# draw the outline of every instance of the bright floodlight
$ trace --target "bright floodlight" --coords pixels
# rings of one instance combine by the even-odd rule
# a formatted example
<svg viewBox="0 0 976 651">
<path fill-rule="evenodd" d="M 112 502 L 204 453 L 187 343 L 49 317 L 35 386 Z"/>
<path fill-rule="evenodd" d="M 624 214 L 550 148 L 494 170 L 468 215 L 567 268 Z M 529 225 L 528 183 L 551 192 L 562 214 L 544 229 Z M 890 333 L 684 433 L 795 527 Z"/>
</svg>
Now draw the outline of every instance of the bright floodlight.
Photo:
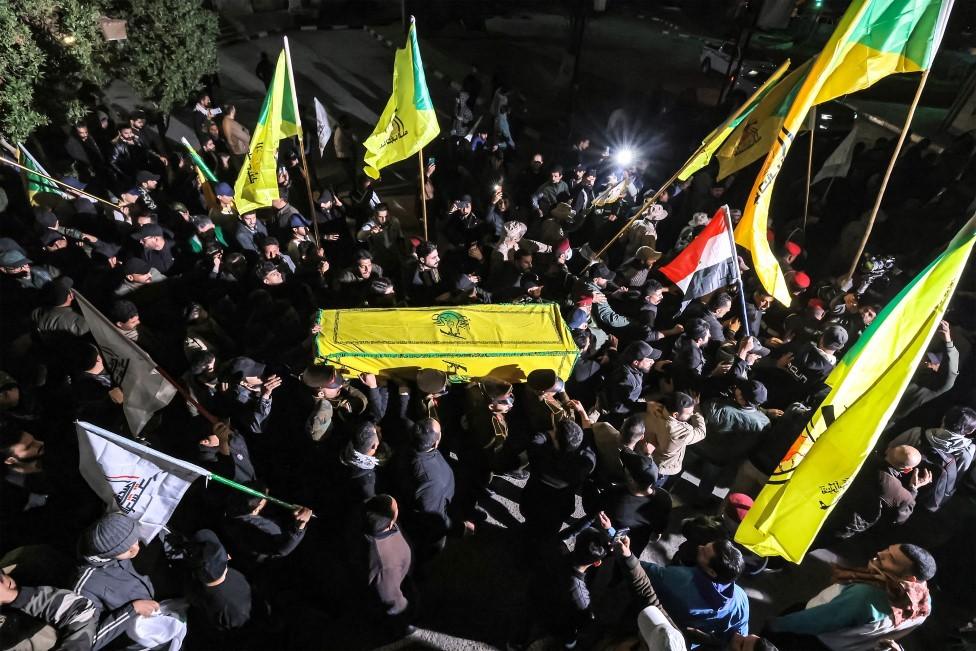
<svg viewBox="0 0 976 651">
<path fill-rule="evenodd" d="M 617 164 L 623 167 L 626 167 L 630 165 L 634 162 L 635 156 L 633 149 L 629 148 L 623 148 L 616 153 L 615 157 Z"/>
</svg>

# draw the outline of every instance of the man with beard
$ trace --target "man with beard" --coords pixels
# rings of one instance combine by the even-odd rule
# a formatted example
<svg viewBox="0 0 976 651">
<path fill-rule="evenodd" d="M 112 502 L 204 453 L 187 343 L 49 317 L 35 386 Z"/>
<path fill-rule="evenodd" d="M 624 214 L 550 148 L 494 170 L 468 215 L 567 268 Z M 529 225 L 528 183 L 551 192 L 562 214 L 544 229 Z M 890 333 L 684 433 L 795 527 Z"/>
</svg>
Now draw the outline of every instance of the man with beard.
<svg viewBox="0 0 976 651">
<path fill-rule="evenodd" d="M 214 224 L 213 220 L 209 217 L 204 215 L 199 215 L 191 218 L 191 222 L 195 230 L 195 234 L 188 240 L 189 247 L 193 252 L 198 254 L 217 249 L 222 250 L 226 250 L 229 246 L 225 238 L 222 228 Z"/>
</svg>

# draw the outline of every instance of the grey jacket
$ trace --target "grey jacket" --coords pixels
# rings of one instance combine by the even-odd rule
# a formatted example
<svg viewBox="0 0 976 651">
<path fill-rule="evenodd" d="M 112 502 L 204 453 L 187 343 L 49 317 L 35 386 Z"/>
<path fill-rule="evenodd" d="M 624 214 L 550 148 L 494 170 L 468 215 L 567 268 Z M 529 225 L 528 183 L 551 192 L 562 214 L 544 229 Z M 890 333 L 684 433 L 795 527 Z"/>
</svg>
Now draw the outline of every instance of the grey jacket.
<svg viewBox="0 0 976 651">
<path fill-rule="evenodd" d="M 127 621 L 136 616 L 132 601 L 154 598 L 154 590 L 151 580 L 136 571 L 130 560 L 104 560 L 92 558 L 79 567 L 77 580 L 72 591 L 89 599 L 98 611 L 99 621 L 92 648 L 97 651 L 125 632 Z"/>
</svg>

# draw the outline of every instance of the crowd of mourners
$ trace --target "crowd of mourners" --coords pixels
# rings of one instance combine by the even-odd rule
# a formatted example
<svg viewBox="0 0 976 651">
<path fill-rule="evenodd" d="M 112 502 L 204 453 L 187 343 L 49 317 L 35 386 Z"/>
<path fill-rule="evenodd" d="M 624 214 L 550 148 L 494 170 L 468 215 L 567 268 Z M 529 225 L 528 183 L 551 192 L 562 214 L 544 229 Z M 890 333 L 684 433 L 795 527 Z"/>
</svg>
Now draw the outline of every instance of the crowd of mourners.
<svg viewBox="0 0 976 651">
<path fill-rule="evenodd" d="M 506 87 L 485 92 L 472 76 L 458 97 L 452 126 L 430 150 L 419 199 L 427 203 L 428 234 L 383 198 L 383 185 L 358 174 L 361 152 L 351 120 L 341 116 L 329 152 L 336 174 L 304 173 L 295 143 L 284 141 L 279 152 L 279 197 L 268 207 L 240 215 L 232 191 L 250 139 L 234 109 L 201 96 L 192 113 L 201 156 L 217 176 L 210 202 L 188 155 L 163 141 L 138 111 L 122 116 L 102 108 L 44 147 L 43 161 L 59 180 L 117 206 L 70 194 L 44 193 L 32 207 L 16 169 L 0 169 L 0 323 L 4 332 L 0 381 L 3 648 L 306 649 L 353 645 L 313 636 L 321 618 L 340 618 L 351 639 L 401 639 L 431 617 L 420 597 L 448 547 L 476 557 L 479 538 L 498 525 L 485 506 L 499 490 L 518 502 L 509 561 L 526 577 L 525 616 L 499 635 L 514 649 L 544 638 L 556 648 L 795 650 L 893 649 L 931 615 L 934 601 L 974 604 L 974 549 L 967 540 L 976 519 L 975 416 L 972 387 L 956 379 L 971 361 L 972 275 L 968 275 L 880 442 L 822 528 L 811 549 L 832 548 L 856 536 L 873 536 L 875 554 L 835 568 L 831 584 L 752 622 L 743 578 L 790 571 L 780 559 L 760 557 L 734 542 L 736 528 L 827 392 L 825 379 L 900 287 L 930 261 L 965 219 L 976 187 L 971 136 L 936 154 L 923 142 L 905 152 L 865 257 L 853 279 L 845 278 L 893 144 L 885 138 L 859 148 L 849 174 L 815 187 L 812 216 L 801 220 L 802 184 L 781 192 L 770 237 L 791 289 L 792 305 L 781 305 L 754 279 L 748 252 L 739 251 L 744 291 L 734 284 L 688 302 L 658 269 L 690 243 L 723 204 L 737 222 L 752 175 L 717 181 L 713 166 L 664 190 L 655 205 L 643 205 L 661 180 L 635 166 L 620 167 L 609 149 L 582 135 L 541 151 L 515 144 Z M 318 309 L 484 304 L 557 304 L 580 352 L 570 375 L 537 369 L 516 385 L 493 377 L 459 378 L 425 367 L 411 377 L 359 374 L 315 356 Z M 215 483 L 195 482 L 157 540 L 140 545 L 135 519 L 107 509 L 79 474 L 75 419 L 89 422 L 298 506 L 295 511 Z M 130 431 L 122 408 L 125 398 L 75 302 L 80 293 L 186 390 L 137 432 Z M 662 535 L 683 541 L 670 559 L 656 555 Z"/>
</svg>

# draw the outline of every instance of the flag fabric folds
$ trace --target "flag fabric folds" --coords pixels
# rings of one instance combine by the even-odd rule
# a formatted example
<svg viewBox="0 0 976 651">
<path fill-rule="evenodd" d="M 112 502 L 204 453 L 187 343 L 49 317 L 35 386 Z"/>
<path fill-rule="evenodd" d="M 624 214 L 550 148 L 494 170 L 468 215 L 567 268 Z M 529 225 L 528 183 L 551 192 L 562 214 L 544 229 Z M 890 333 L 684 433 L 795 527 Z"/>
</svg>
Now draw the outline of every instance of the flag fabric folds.
<svg viewBox="0 0 976 651">
<path fill-rule="evenodd" d="M 668 264 L 660 268 L 661 272 L 684 292 L 683 307 L 693 299 L 710 293 L 735 282 L 738 277 L 737 258 L 730 231 L 728 213 L 728 206 L 722 206 L 715 214 L 699 235 Z"/>
<path fill-rule="evenodd" d="M 209 168 L 185 137 L 181 139 L 195 167 L 197 176 L 206 206 L 209 210 L 219 209 L 219 203 L 214 192 L 213 184 L 219 183 L 217 177 Z"/>
<path fill-rule="evenodd" d="M 513 383 L 522 382 L 533 369 L 554 369 L 560 377 L 568 377 L 580 353 L 556 304 L 499 304 L 409 308 L 321 310 L 318 317 L 320 331 L 316 337 L 316 352 L 320 363 L 336 365 L 354 373 L 385 373 L 411 382 L 420 368 L 443 369 L 455 383 L 487 375 Z"/>
<path fill-rule="evenodd" d="M 678 174 L 678 181 L 684 181 L 691 177 L 694 173 L 706 166 L 719 148 L 724 148 L 726 142 L 740 127 L 761 106 L 768 105 L 767 96 L 781 88 L 782 84 L 778 83 L 784 76 L 790 64 L 790 60 L 786 60 L 755 92 L 749 99 L 733 112 L 731 116 L 721 125 L 714 130 L 703 140 L 701 145 Z"/>
<path fill-rule="evenodd" d="M 834 151 L 827 159 L 820 170 L 813 179 L 811 183 L 813 185 L 823 180 L 840 177 L 846 177 L 850 170 L 857 144 L 870 142 L 869 138 L 860 130 L 856 123 L 847 136 L 841 142 Z"/>
<path fill-rule="evenodd" d="M 327 144 L 331 137 L 333 132 L 329 116 L 325 107 L 317 98 L 313 98 L 316 117 L 316 132 L 320 157 L 324 156 L 324 151 Z"/>
<path fill-rule="evenodd" d="M 207 477 L 211 474 L 206 469 L 175 458 L 86 422 L 75 422 L 79 448 L 79 470 L 90 487 L 111 508 L 139 521 L 139 539 L 148 544 L 167 523 L 191 483 L 201 477 Z"/>
<path fill-rule="evenodd" d="M 123 392 L 123 409 L 130 431 L 134 434 L 140 433 L 155 412 L 169 404 L 177 391 L 176 387 L 159 373 L 156 363 L 140 348 L 125 336 L 79 292 L 75 291 L 74 296 L 101 352 L 106 371 L 112 376 L 113 381 Z"/>
<path fill-rule="evenodd" d="M 18 145 L 18 162 L 32 171 L 26 172 L 22 171 L 29 201 L 32 206 L 40 205 L 44 195 L 50 195 L 57 198 L 72 199 L 71 195 L 60 190 L 56 184 L 44 178 L 38 174 L 51 176 L 28 150 L 22 145 Z"/>
<path fill-rule="evenodd" d="M 917 276 L 887 305 L 826 379 L 831 391 L 772 475 L 737 531 L 736 540 L 762 556 L 778 555 L 794 562 L 801 560 L 833 507 L 841 497 L 876 443 L 916 370 L 943 316 L 976 242 L 976 219 L 975 215 L 951 242 L 948 248 Z"/>
<path fill-rule="evenodd" d="M 417 38 L 415 23 L 411 22 L 405 47 L 397 49 L 395 56 L 392 94 L 373 132 L 364 143 L 366 149 L 364 172 L 372 178 L 379 178 L 379 169 L 407 158 L 416 153 L 437 136 L 440 130 L 432 101 L 427 86 Z"/>
<path fill-rule="evenodd" d="M 297 103 L 286 53 L 282 51 L 279 56 L 273 77 L 250 142 L 249 151 L 234 186 L 235 205 L 239 213 L 243 214 L 265 206 L 270 206 L 273 200 L 279 198 L 277 175 L 277 152 L 280 139 L 299 135 L 300 123 L 297 111 Z"/>
<path fill-rule="evenodd" d="M 756 273 L 763 286 L 781 303 L 789 306 L 790 296 L 781 268 L 772 253 L 766 236 L 770 201 L 776 179 L 794 139 L 802 126 L 811 107 L 844 94 L 866 88 L 882 77 L 897 72 L 919 70 L 930 65 L 942 36 L 953 0 L 853 0 L 821 53 L 817 56 L 790 104 L 782 124 L 756 180 L 736 232 L 736 242 L 752 252 Z"/>
</svg>

